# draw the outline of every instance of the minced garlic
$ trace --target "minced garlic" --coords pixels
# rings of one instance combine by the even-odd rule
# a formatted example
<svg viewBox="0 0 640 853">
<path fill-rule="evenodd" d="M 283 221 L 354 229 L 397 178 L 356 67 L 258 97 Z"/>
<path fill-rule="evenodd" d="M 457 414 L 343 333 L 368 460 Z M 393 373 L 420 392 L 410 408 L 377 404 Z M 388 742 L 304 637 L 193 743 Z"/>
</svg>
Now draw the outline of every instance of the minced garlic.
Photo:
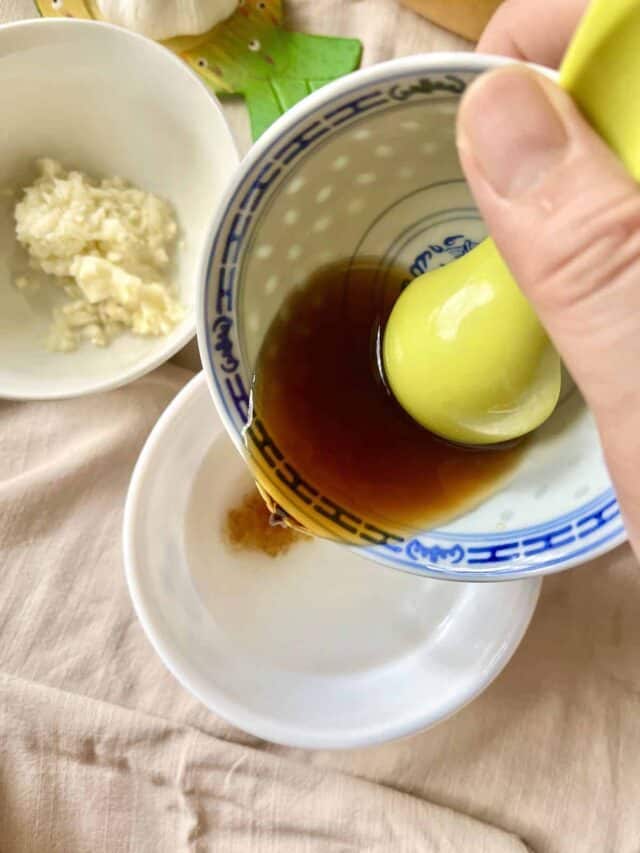
<svg viewBox="0 0 640 853">
<path fill-rule="evenodd" d="M 49 275 L 72 299 L 55 310 L 48 345 L 52 350 L 65 351 L 75 350 L 83 339 L 102 347 L 114 337 L 127 329 L 138 335 L 151 336 L 167 334 L 183 317 L 183 310 L 166 279 L 177 228 L 170 206 L 158 197 L 133 187 L 120 178 L 108 178 L 97 183 L 78 171 L 67 172 L 55 159 L 37 160 L 38 176 L 15 207 L 16 237 L 27 250 L 31 269 Z M 22 290 L 30 285 L 30 279 L 22 274 L 14 283 Z"/>
</svg>

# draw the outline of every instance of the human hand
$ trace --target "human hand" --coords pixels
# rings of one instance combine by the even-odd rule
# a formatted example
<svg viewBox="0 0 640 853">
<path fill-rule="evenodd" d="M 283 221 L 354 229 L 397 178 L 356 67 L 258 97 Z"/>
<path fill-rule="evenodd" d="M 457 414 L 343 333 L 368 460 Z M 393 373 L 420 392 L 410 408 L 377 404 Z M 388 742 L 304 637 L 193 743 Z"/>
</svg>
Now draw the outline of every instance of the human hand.
<svg viewBox="0 0 640 853">
<path fill-rule="evenodd" d="M 518 66 L 487 73 L 472 84 L 462 101 L 458 122 L 458 147 L 465 174 L 490 232 L 514 276 L 535 309 L 594 414 L 632 545 L 640 556 L 640 189 L 614 154 L 589 126 L 569 96 L 552 82 L 530 70 Z M 483 52 L 500 53 L 550 66 L 558 64 L 588 0 L 507 0 L 491 21 L 477 48 Z"/>
</svg>

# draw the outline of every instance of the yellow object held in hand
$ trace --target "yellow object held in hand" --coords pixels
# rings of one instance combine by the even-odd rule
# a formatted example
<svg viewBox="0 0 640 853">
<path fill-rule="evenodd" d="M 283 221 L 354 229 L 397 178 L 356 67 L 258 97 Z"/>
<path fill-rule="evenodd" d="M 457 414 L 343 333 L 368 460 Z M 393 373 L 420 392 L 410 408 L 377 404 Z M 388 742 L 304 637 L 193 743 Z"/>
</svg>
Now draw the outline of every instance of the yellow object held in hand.
<svg viewBox="0 0 640 853">
<path fill-rule="evenodd" d="M 399 402 L 414 418 L 435 433 L 457 442 L 471 444 L 492 444 L 521 436 L 546 420 L 555 408 L 559 396 L 561 376 L 560 361 L 527 301 L 515 284 L 491 241 L 486 241 L 451 265 L 420 276 L 406 289 L 395 306 L 384 337 L 384 360 L 387 377 Z"/>
<path fill-rule="evenodd" d="M 560 72 L 560 83 L 572 96 L 592 126 L 620 157 L 636 181 L 640 180 L 640 2 L 636 0 L 592 0 L 565 56 Z"/>
<path fill-rule="evenodd" d="M 398 299 L 389 319 L 383 341 L 383 362 L 387 381 L 398 402 L 423 426 L 449 440 L 471 444 L 491 444 L 516 438 L 537 428 L 550 416 L 560 395 L 561 363 L 529 303 L 520 291 L 491 240 L 485 241 L 466 255 L 447 266 L 416 278 Z M 575 99 L 593 126 L 621 157 L 633 175 L 640 181 L 640 76 L 636 68 L 640 38 L 640 2 L 636 0 L 595 0 L 589 7 L 568 50 L 560 75 L 561 84 Z"/>
</svg>

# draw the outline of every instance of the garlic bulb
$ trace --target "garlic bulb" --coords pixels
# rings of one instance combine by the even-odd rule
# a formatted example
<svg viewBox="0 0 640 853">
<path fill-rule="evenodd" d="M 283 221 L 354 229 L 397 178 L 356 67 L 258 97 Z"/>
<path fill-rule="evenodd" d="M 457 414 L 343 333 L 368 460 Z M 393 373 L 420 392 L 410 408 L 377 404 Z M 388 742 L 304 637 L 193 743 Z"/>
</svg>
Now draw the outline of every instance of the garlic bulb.
<svg viewBox="0 0 640 853">
<path fill-rule="evenodd" d="M 153 39 L 162 40 L 181 35 L 196 35 L 207 31 L 230 16 L 239 5 L 238 0 L 96 0 L 99 11 L 106 21 L 132 30 Z"/>
</svg>

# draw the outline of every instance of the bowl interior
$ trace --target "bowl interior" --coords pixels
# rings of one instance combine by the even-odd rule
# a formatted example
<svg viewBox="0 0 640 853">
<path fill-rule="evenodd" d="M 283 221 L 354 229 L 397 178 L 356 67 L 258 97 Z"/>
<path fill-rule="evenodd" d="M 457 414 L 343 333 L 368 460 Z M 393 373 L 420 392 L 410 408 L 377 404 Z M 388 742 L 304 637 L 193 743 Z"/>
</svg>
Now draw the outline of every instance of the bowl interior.
<svg viewBox="0 0 640 853">
<path fill-rule="evenodd" d="M 317 748 L 358 747 L 414 732 L 447 717 L 483 690 L 511 657 L 525 630 L 538 598 L 539 583 L 536 579 L 510 584 L 447 584 L 385 569 L 371 572 L 371 564 L 341 547 L 321 539 L 307 539 L 275 559 L 256 552 L 234 551 L 225 544 L 223 530 L 226 513 L 251 486 L 251 477 L 223 432 L 202 376 L 198 376 L 178 395 L 156 425 L 135 468 L 125 510 L 124 549 L 127 577 L 135 609 L 153 645 L 176 677 L 215 713 L 257 736 L 293 746 Z"/>
<path fill-rule="evenodd" d="M 382 265 L 404 266 L 409 278 L 459 257 L 485 236 L 485 228 L 464 181 L 455 146 L 455 119 L 460 98 L 471 78 L 497 60 L 450 55 L 399 60 L 352 76 L 319 92 L 278 123 L 248 158 L 216 232 L 205 296 L 206 336 L 203 352 L 215 398 L 231 436 L 243 453 L 242 430 L 247 420 L 252 369 L 265 334 L 287 295 L 313 271 L 330 261 L 377 255 Z M 352 523 L 369 556 L 397 567 L 447 577 L 506 577 L 534 571 L 550 571 L 578 562 L 621 541 L 624 535 L 591 415 L 569 380 L 561 404 L 549 422 L 538 432 L 516 470 L 491 498 L 443 527 L 427 531 L 407 531 L 406 536 L 393 536 L 367 518 Z M 342 510 L 330 494 L 310 501 L 271 442 L 267 423 L 263 438 L 250 453 L 262 485 L 272 494 L 285 497 L 284 506 L 293 515 L 328 531 L 325 498 Z"/>
<path fill-rule="evenodd" d="M 96 177 L 119 175 L 169 200 L 175 208 L 181 233 L 175 271 L 180 297 L 187 309 L 184 321 L 167 337 L 145 339 L 125 334 L 104 350 L 85 345 L 72 354 L 52 354 L 44 347 L 55 296 L 43 291 L 27 296 L 12 285 L 17 261 L 13 216 L 14 199 L 4 194 L 0 214 L 0 394 L 10 397 L 41 397 L 71 395 L 114 385 L 151 368 L 177 350 L 193 334 L 197 265 L 205 245 L 212 211 L 226 186 L 238 159 L 232 138 L 217 104 L 191 72 L 168 51 L 151 42 L 120 29 L 97 23 L 66 20 L 42 20 L 0 28 L 0 110 L 5 130 L 0 135 L 0 188 L 18 190 L 35 177 L 34 159 L 48 156 Z"/>
</svg>

